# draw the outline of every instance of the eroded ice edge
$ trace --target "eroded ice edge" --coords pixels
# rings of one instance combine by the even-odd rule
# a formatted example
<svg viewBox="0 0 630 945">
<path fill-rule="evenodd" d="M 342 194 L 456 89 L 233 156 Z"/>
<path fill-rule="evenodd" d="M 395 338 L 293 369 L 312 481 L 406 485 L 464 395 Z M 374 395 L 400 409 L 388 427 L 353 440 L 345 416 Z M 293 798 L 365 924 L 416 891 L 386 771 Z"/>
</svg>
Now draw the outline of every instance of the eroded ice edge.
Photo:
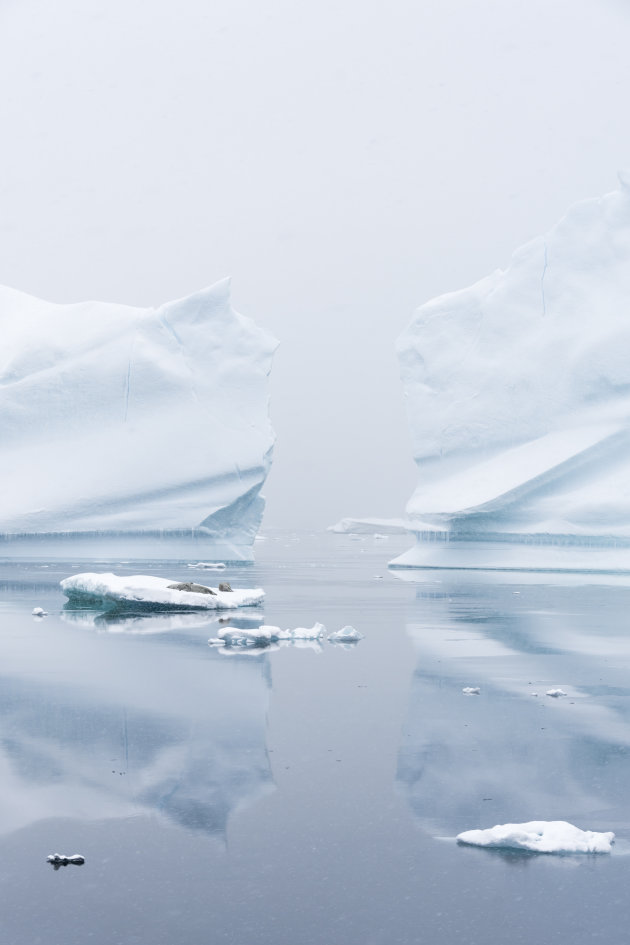
<svg viewBox="0 0 630 945">
<path fill-rule="evenodd" d="M 601 853 L 610 853 L 616 835 L 612 832 L 598 832 L 583 830 L 565 821 L 533 821 L 519 824 L 497 825 L 491 828 L 468 830 L 457 835 L 456 840 L 462 844 L 491 848 L 518 850 L 550 854 Z"/>
<path fill-rule="evenodd" d="M 0 431 L 4 457 L 0 472 L 0 554 L 43 558 L 112 557 L 122 554 L 139 559 L 248 560 L 265 504 L 259 493 L 270 467 L 274 437 L 268 415 L 268 380 L 275 340 L 231 307 L 228 279 L 187 298 L 146 309 L 98 302 L 58 305 L 0 286 L 0 318 L 4 343 L 0 365 Z"/>
<path fill-rule="evenodd" d="M 113 607 L 120 606 L 140 609 L 221 610 L 252 606 L 260 603 L 265 597 L 263 589 L 234 589 L 225 593 L 214 587 L 211 594 L 168 588 L 177 581 L 148 575 L 119 576 L 112 573 L 80 573 L 60 581 L 61 588 L 70 601 L 84 606 L 90 604 Z"/>
<path fill-rule="evenodd" d="M 420 307 L 397 345 L 420 483 L 405 510 L 418 545 L 392 563 L 396 567 L 497 568 L 555 570 L 628 570 L 630 566 L 630 345 L 630 175 L 621 174 L 621 188 L 605 196 L 576 204 L 549 232 L 516 250 L 506 271 L 499 270 L 469 288 L 437 298 Z"/>
</svg>

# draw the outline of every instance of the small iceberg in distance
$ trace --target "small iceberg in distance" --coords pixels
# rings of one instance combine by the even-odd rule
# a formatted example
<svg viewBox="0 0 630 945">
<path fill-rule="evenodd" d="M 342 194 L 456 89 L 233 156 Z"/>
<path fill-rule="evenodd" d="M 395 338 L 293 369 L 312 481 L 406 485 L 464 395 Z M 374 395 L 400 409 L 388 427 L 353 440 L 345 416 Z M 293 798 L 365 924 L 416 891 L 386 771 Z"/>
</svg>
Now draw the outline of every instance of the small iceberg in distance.
<svg viewBox="0 0 630 945">
<path fill-rule="evenodd" d="M 169 579 L 146 575 L 119 576 L 112 573 L 82 573 L 66 578 L 59 583 L 70 602 L 83 606 L 94 604 L 101 606 L 151 610 L 205 610 L 232 609 L 260 604 L 265 595 L 263 589 L 235 589 L 226 591 L 189 582 L 180 584 Z"/>
<path fill-rule="evenodd" d="M 583 830 L 565 821 L 533 821 L 519 824 L 497 825 L 491 828 L 468 830 L 457 835 L 456 840 L 461 844 L 497 849 L 518 850 L 548 854 L 573 854 L 578 853 L 595 854 L 610 853 L 615 837 L 614 832 L 598 832 Z"/>
</svg>

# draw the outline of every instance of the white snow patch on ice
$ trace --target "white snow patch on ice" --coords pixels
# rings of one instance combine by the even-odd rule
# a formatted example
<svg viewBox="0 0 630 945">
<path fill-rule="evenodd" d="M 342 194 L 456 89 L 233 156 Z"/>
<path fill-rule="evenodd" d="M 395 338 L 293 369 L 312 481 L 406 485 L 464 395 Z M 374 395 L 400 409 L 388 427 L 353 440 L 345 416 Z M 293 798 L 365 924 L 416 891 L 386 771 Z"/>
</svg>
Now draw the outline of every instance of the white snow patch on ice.
<svg viewBox="0 0 630 945">
<path fill-rule="evenodd" d="M 229 592 L 221 592 L 215 587 L 212 594 L 168 588 L 177 581 L 148 575 L 119 576 L 112 573 L 81 573 L 60 581 L 63 591 L 69 599 L 81 603 L 92 602 L 113 606 L 127 605 L 134 608 L 200 610 L 233 609 L 260 603 L 264 597 L 263 589 L 234 589 Z"/>
<path fill-rule="evenodd" d="M 613 832 L 598 832 L 583 830 L 565 821 L 534 821 L 518 824 L 497 825 L 491 828 L 469 830 L 459 834 L 456 838 L 459 843 L 483 847 L 526 850 L 538 853 L 557 854 L 588 853 L 610 853 L 615 836 Z"/>
</svg>

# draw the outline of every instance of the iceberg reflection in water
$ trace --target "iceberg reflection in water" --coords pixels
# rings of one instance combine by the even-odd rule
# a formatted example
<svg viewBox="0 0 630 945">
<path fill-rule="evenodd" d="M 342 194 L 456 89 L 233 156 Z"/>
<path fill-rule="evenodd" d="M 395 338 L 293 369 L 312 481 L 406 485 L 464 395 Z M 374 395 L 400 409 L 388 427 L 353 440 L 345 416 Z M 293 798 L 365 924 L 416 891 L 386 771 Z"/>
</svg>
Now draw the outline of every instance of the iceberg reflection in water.
<svg viewBox="0 0 630 945">
<path fill-rule="evenodd" d="M 416 600 L 406 628 L 418 655 L 398 759 L 397 782 L 423 828 L 430 833 L 453 836 L 463 829 L 527 820 L 567 820 L 591 830 L 612 830 L 626 823 L 627 784 L 630 778 L 630 638 L 627 631 L 630 579 L 609 577 L 587 585 L 583 575 L 553 577 L 553 585 L 540 576 L 474 575 L 462 572 L 424 572 L 418 583 Z M 560 685 L 567 695 L 566 699 L 549 699 L 545 693 Z M 473 700 L 462 695 L 463 687 L 480 686 L 480 695 Z"/>
<path fill-rule="evenodd" d="M 0 745 L 0 834 L 8 833 L 48 817 L 98 820 L 156 813 L 180 826 L 224 838 L 231 811 L 274 789 L 265 738 L 270 681 L 267 658 L 225 661 L 207 647 L 206 640 L 220 619 L 197 614 L 115 615 L 65 608 L 60 622 L 34 620 L 29 634 L 21 631 L 12 650 L 12 665 L 5 665 L 0 686 L 0 722 L 4 736 Z M 262 615 L 250 614 L 241 623 L 250 624 Z M 189 659 L 192 650 L 203 652 L 203 659 Z"/>
</svg>

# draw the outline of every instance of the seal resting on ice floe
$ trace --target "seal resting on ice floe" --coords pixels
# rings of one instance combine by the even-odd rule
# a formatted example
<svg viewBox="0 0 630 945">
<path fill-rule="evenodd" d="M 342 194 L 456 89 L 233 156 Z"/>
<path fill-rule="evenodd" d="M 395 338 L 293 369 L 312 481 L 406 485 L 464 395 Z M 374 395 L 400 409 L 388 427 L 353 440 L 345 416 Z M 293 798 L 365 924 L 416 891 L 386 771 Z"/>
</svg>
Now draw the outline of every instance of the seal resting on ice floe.
<svg viewBox="0 0 630 945">
<path fill-rule="evenodd" d="M 215 595 L 215 593 L 211 588 L 192 582 L 184 582 L 182 583 L 176 583 L 168 585 L 168 589 L 173 589 L 181 591 L 191 592 Z"/>
</svg>

